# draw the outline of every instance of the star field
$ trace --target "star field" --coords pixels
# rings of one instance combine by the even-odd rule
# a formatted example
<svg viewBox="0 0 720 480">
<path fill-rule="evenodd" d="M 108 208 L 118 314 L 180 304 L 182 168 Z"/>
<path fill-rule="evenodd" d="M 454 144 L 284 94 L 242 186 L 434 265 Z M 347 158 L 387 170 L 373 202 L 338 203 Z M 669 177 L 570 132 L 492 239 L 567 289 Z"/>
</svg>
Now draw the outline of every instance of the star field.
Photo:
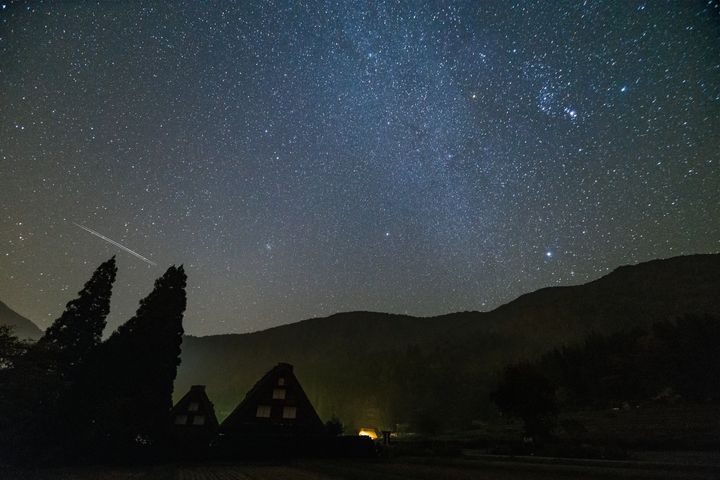
<svg viewBox="0 0 720 480">
<path fill-rule="evenodd" d="M 213 2 L 7 2 L 0 5 L 0 299 L 46 328 L 102 260 L 117 253 L 119 269 L 109 327 L 128 319 L 166 265 L 184 263 L 188 274 L 188 334 L 244 332 L 346 310 L 372 310 L 423 315 L 492 308 L 539 287 L 583 283 L 622 265 L 660 257 L 720 251 L 720 9 L 717 2 L 562 2 L 558 1 L 438 2 L 257 2 L 224 0 Z M 157 262 L 155 268 L 74 226 L 87 226 Z"/>
</svg>

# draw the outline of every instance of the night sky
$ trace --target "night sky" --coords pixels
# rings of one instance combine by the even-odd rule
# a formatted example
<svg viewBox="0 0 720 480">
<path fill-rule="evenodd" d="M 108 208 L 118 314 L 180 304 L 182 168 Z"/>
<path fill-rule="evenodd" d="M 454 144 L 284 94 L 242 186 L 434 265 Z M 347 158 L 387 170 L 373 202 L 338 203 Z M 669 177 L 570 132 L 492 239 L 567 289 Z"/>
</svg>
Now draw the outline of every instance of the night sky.
<svg viewBox="0 0 720 480">
<path fill-rule="evenodd" d="M 429 315 L 461 310 L 487 310 L 540 287 L 584 283 L 623 265 L 660 257 L 720 251 L 720 10 L 717 2 L 476 1 L 460 2 L 353 2 L 145 1 L 0 2 L 0 299 L 45 329 L 101 262 L 116 253 L 119 268 L 109 325 L 112 329 L 130 316 L 168 265 L 184 263 L 189 277 L 185 330 L 192 334 L 246 332 L 350 309 Z M 90 228 L 147 258 L 148 263 L 78 226 Z"/>
</svg>

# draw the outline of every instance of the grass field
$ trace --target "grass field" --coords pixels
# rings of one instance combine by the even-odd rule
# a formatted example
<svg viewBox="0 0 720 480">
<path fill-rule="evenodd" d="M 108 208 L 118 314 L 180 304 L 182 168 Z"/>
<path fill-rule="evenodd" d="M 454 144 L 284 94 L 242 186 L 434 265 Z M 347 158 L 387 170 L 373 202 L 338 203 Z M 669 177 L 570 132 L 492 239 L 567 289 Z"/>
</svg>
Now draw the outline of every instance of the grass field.
<svg viewBox="0 0 720 480">
<path fill-rule="evenodd" d="M 118 480 L 122 479 L 143 480 L 313 480 L 364 480 L 368 479 L 389 480 L 416 479 L 421 480 L 456 479 L 512 480 L 517 479 L 541 480 L 560 479 L 628 479 L 632 478 L 653 479 L 711 479 L 718 478 L 719 471 L 701 470 L 691 468 L 665 469 L 648 466 L 588 466 L 553 464 L 540 464 L 506 461 L 480 461 L 465 459 L 410 459 L 383 461 L 308 460 L 275 464 L 265 463 L 197 465 L 169 465 L 146 467 L 91 467 L 68 469 L 55 469 L 19 470 L 0 467 L 0 478 L 10 480 L 44 480 L 49 479 L 72 480 Z"/>
</svg>

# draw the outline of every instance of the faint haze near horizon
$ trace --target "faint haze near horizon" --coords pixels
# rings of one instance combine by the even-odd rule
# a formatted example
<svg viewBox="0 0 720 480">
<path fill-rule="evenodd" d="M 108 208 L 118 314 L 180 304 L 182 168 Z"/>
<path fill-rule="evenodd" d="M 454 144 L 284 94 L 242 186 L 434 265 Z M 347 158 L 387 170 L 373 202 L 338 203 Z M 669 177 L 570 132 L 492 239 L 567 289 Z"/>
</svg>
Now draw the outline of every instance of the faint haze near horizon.
<svg viewBox="0 0 720 480">
<path fill-rule="evenodd" d="M 184 263 L 189 278 L 185 332 L 196 335 L 251 331 L 342 311 L 369 310 L 427 316 L 462 310 L 488 310 L 539 287 L 584 283 L 625 264 L 686 254 L 720 251 L 720 12 L 717 2 L 425 2 L 251 2 L 215 2 L 33 2 L 0 2 L 0 299 L 45 329 L 101 262 L 116 253 L 118 265 L 109 329 L 129 318 L 167 265 Z M 159 264 L 155 267 L 72 225 L 83 225 Z"/>
</svg>

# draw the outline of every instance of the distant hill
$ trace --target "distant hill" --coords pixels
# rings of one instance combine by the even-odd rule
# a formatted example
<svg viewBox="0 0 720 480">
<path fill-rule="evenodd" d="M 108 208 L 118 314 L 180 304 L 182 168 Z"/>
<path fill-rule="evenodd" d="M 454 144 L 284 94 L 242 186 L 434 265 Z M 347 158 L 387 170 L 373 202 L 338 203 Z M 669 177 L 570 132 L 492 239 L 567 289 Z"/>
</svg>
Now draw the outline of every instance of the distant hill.
<svg viewBox="0 0 720 480">
<path fill-rule="evenodd" d="M 9 325 L 13 327 L 13 331 L 19 338 L 36 340 L 42 335 L 42 331 L 33 322 L 22 316 L 13 310 L 4 303 L 0 301 L 0 325 Z"/>
<path fill-rule="evenodd" d="M 294 363 L 295 371 L 322 418 L 327 419 L 333 412 L 349 423 L 392 423 L 412 417 L 436 422 L 457 412 L 459 422 L 469 415 L 482 416 L 495 373 L 507 363 L 518 358 L 534 358 L 556 346 L 576 342 L 592 331 L 607 333 L 631 327 L 647 327 L 658 320 L 673 319 L 687 313 L 708 313 L 720 317 L 720 253 L 678 257 L 622 267 L 599 279 L 579 286 L 545 288 L 522 296 L 490 312 L 463 312 L 425 318 L 370 312 L 352 312 L 311 319 L 254 333 L 184 338 L 181 364 L 176 383 L 176 396 L 182 396 L 192 384 L 205 384 L 221 418 L 228 414 L 260 376 L 280 361 Z"/>
</svg>

